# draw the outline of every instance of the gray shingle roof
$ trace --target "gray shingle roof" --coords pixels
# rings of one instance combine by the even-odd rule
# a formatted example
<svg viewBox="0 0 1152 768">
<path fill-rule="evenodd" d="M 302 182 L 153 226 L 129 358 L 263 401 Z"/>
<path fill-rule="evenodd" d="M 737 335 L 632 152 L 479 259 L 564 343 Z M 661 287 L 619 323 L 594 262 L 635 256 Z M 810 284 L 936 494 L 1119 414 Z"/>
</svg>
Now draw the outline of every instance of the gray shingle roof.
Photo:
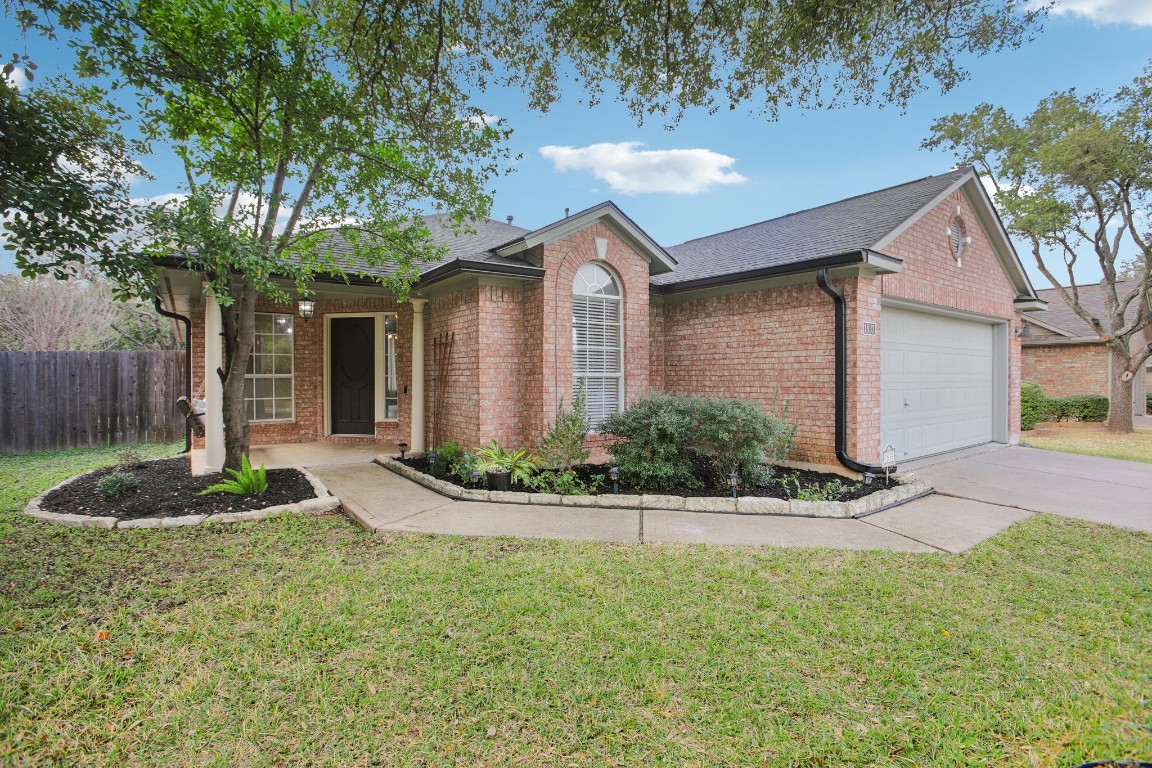
<svg viewBox="0 0 1152 768">
<path fill-rule="evenodd" d="M 1097 334 L 1088 323 L 1079 316 L 1064 300 L 1055 288 L 1037 290 L 1037 296 L 1048 302 L 1048 307 L 1045 311 L 1029 312 L 1024 319 L 1034 319 L 1068 332 L 1075 336 L 1096 338 Z M 1109 322 L 1102 287 L 1098 284 L 1078 286 L 1079 301 L 1082 307 L 1099 320 L 1107 327 Z M 1138 281 L 1130 280 L 1117 282 L 1117 295 L 1121 300 L 1136 288 Z M 1128 306 L 1127 315 L 1129 319 L 1134 318 L 1139 305 L 1135 301 Z"/>
<path fill-rule="evenodd" d="M 448 246 L 448 252 L 441 259 L 421 265 L 420 273 L 425 274 L 438 267 L 457 259 L 505 264 L 522 264 L 518 259 L 501 257 L 493 253 L 493 249 L 529 232 L 523 228 L 490 219 L 478 222 L 470 222 L 468 226 L 475 232 L 457 234 L 453 231 L 448 214 L 436 214 L 423 217 L 435 245 Z M 362 264 L 353 263 L 351 247 L 337 230 L 330 233 L 328 243 L 332 248 L 337 261 L 348 273 L 373 277 L 388 276 L 396 270 L 391 263 L 369 268 Z"/>
<path fill-rule="evenodd" d="M 674 273 L 653 277 L 653 283 L 667 285 L 792 265 L 872 248 L 886 236 L 910 218 L 926 204 L 970 172 L 968 167 L 869 193 L 740 228 L 693 240 L 667 249 L 679 263 Z"/>
</svg>

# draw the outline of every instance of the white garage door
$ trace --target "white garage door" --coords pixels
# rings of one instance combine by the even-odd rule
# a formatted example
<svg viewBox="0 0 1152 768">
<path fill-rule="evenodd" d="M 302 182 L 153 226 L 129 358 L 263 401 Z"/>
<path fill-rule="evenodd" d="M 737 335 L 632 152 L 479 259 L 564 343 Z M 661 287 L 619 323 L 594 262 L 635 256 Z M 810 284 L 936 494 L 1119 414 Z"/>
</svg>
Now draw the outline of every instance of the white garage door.
<svg viewBox="0 0 1152 768">
<path fill-rule="evenodd" d="M 991 324 L 884 306 L 881 326 L 882 382 L 881 446 L 895 446 L 897 460 L 906 460 L 992 441 L 994 404 L 994 332 Z"/>
</svg>

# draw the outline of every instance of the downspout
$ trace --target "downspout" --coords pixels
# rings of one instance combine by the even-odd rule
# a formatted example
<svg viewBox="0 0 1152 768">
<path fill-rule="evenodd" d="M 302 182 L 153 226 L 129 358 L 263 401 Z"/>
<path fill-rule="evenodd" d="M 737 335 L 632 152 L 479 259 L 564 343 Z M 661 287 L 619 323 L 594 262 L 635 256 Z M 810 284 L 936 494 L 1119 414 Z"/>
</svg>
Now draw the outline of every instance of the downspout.
<svg viewBox="0 0 1152 768">
<path fill-rule="evenodd" d="M 846 427 L 847 409 L 846 322 L 846 304 L 842 293 L 828 281 L 826 268 L 820 268 L 816 274 L 816 280 L 819 287 L 834 300 L 835 335 L 835 447 L 837 458 L 843 466 L 856 472 L 882 475 L 886 473 L 885 467 L 862 463 L 847 455 L 847 431 Z M 892 473 L 896 468 L 892 465 L 887 471 Z"/>
<path fill-rule="evenodd" d="M 189 317 L 165 310 L 159 295 L 154 295 L 154 302 L 155 309 L 161 315 L 182 322 L 185 327 L 185 395 L 191 404 L 192 391 L 191 321 Z M 191 426 L 185 419 L 185 447 L 182 453 L 190 453 L 192 444 Z"/>
</svg>

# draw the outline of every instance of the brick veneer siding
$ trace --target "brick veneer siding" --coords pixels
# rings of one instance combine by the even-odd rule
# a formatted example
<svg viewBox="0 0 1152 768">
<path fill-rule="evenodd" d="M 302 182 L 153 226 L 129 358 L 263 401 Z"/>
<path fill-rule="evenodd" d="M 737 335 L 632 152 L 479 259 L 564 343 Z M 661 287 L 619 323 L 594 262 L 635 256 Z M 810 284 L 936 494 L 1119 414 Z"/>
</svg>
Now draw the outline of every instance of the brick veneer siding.
<svg viewBox="0 0 1152 768">
<path fill-rule="evenodd" d="M 1020 410 L 1019 395 L 1020 381 L 1020 342 L 1014 331 L 1020 325 L 1021 317 L 1014 310 L 1015 292 L 963 192 L 958 189 L 921 218 L 883 249 L 884 253 L 905 260 L 902 273 L 880 276 L 881 291 L 884 295 L 1001 318 L 1010 323 L 1008 338 L 1008 429 L 1010 442 L 1019 439 Z M 966 245 L 959 265 L 953 256 L 948 231 L 958 210 L 971 242 Z"/>
<path fill-rule="evenodd" d="M 1047 397 L 1056 398 L 1087 394 L 1109 396 L 1108 372 L 1109 368 L 1108 355 L 1103 344 L 1026 346 L 1022 350 L 1022 380 L 1039 384 Z"/>
<path fill-rule="evenodd" d="M 663 305 L 664 345 L 664 389 L 675 394 L 737 397 L 756 401 L 769 408 L 778 393 L 780 405 L 787 403 L 790 417 L 798 429 L 792 460 L 832 466 L 837 464 L 834 448 L 834 321 L 832 300 L 813 283 L 698 298 L 669 297 Z"/>
<path fill-rule="evenodd" d="M 338 442 L 356 442 L 374 437 L 329 437 L 324 430 L 324 366 L 325 362 L 324 339 L 325 316 L 383 312 L 397 314 L 396 366 L 398 383 L 398 420 L 376 422 L 374 440 L 384 443 L 395 443 L 408 438 L 409 429 L 411 369 L 411 304 L 398 305 L 393 298 L 365 296 L 361 298 L 333 299 L 317 299 L 315 316 L 306 322 L 296 315 L 294 305 L 277 305 L 262 299 L 257 305 L 257 312 L 287 313 L 295 315 L 293 333 L 295 419 L 281 422 L 255 422 L 250 425 L 250 441 L 252 445 L 304 442 L 323 440 Z M 192 327 L 193 392 L 200 392 L 204 373 L 204 310 L 191 312 Z M 196 439 L 195 447 L 203 447 L 203 439 Z"/>
</svg>

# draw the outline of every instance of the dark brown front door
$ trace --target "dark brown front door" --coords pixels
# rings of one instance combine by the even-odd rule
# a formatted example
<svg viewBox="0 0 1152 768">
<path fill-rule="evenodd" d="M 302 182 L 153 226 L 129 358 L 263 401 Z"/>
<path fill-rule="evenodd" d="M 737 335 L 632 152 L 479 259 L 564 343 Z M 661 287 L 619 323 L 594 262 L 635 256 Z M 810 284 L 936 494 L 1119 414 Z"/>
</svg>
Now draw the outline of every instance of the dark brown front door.
<svg viewBox="0 0 1152 768">
<path fill-rule="evenodd" d="M 374 434 L 375 354 L 374 318 L 361 318 L 333 318 L 331 322 L 331 422 L 333 434 Z"/>
</svg>

